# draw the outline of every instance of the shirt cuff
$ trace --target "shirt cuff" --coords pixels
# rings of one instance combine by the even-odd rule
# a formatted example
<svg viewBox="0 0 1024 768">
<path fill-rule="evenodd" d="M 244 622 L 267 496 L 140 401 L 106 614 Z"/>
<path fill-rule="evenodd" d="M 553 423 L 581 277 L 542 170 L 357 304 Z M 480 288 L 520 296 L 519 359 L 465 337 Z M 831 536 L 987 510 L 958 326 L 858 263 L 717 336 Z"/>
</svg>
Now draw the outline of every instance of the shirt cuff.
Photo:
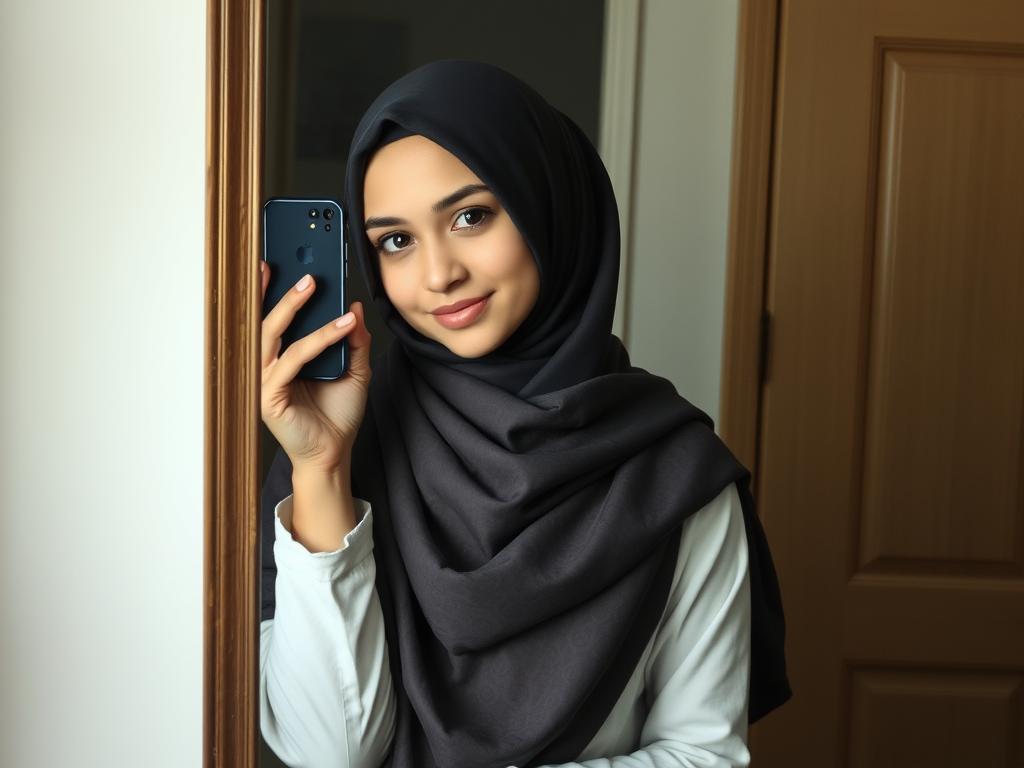
<svg viewBox="0 0 1024 768">
<path fill-rule="evenodd" d="M 354 497 L 357 525 L 344 536 L 341 548 L 327 552 L 311 552 L 291 535 L 293 494 L 289 494 L 275 506 L 275 531 L 274 558 L 278 566 L 306 573 L 319 581 L 331 581 L 349 572 L 373 551 L 372 528 L 372 505 L 365 500 Z"/>
</svg>

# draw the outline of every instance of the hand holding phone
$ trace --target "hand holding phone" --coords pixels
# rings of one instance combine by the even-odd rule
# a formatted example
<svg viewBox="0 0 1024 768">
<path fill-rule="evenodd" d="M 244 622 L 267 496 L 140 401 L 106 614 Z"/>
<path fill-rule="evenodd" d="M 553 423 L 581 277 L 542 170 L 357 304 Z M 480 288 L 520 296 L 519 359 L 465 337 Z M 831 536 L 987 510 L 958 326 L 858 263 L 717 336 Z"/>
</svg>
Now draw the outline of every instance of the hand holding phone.
<svg viewBox="0 0 1024 768">
<path fill-rule="evenodd" d="M 370 357 L 371 335 L 365 324 L 363 304 L 357 301 L 351 304 L 350 322 L 339 327 L 334 320 L 293 342 L 281 353 L 282 335 L 316 290 L 316 280 L 310 276 L 302 288 L 302 280 L 288 289 L 262 322 L 261 343 L 262 382 L 261 393 L 261 411 L 263 420 L 287 454 L 293 465 L 328 471 L 338 468 L 348 459 L 365 412 L 371 375 Z M 321 381 L 296 378 L 304 364 L 320 355 L 326 348 L 347 339 L 350 352 L 347 374 L 338 379 Z M 264 298 L 270 281 L 272 265 L 263 262 L 261 291 Z"/>
<path fill-rule="evenodd" d="M 271 310 L 303 275 L 310 274 L 315 280 L 318 290 L 296 313 L 290 324 L 281 334 L 282 347 L 286 348 L 295 341 L 343 314 L 347 305 L 347 247 L 344 222 L 345 212 L 340 204 L 329 198 L 301 197 L 270 197 L 263 207 L 263 261 L 273 269 L 262 305 L 262 317 L 266 317 Z M 313 359 L 305 362 L 296 378 L 314 380 L 334 380 L 343 376 L 347 368 L 349 351 L 347 341 L 329 346 Z"/>
</svg>

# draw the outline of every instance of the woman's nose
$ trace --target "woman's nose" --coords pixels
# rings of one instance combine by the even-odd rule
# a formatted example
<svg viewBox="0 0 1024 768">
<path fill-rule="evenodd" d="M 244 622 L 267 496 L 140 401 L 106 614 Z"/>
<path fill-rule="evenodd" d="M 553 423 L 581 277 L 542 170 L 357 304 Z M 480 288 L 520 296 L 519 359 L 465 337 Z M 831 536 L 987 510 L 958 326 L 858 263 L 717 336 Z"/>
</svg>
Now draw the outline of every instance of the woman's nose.
<svg viewBox="0 0 1024 768">
<path fill-rule="evenodd" d="M 428 289 L 432 291 L 441 293 L 448 292 L 452 287 L 466 278 L 468 272 L 450 245 L 441 241 L 432 241 L 420 250 L 425 253 L 424 267 L 426 271 L 425 282 Z"/>
</svg>

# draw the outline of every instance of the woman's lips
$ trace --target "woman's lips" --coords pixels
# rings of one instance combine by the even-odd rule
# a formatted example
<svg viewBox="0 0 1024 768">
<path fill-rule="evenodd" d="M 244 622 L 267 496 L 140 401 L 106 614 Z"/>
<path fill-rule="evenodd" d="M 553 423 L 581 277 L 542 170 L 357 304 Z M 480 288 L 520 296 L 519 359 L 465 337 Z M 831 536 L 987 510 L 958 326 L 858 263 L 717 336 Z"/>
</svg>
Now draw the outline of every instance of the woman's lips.
<svg viewBox="0 0 1024 768">
<path fill-rule="evenodd" d="M 473 323 L 480 315 L 489 303 L 490 294 L 479 301 L 455 312 L 444 314 L 435 314 L 433 315 L 439 324 L 449 329 L 457 329 L 465 327 Z"/>
</svg>

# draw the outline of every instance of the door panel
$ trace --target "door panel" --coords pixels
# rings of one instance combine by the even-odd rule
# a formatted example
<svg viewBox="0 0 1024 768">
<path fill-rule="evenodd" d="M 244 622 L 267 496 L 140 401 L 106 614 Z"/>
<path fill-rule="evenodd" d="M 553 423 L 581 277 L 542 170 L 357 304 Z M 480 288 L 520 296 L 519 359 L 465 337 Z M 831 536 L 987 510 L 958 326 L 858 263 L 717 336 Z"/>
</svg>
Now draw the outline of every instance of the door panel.
<svg viewBox="0 0 1024 768">
<path fill-rule="evenodd" d="M 763 385 L 757 495 L 782 581 L 794 699 L 752 730 L 755 766 L 1021 766 L 1024 759 L 1024 448 L 1024 3 L 1012 2 L 793 0 L 781 4 L 765 310 L 772 316 L 770 360 Z"/>
</svg>

